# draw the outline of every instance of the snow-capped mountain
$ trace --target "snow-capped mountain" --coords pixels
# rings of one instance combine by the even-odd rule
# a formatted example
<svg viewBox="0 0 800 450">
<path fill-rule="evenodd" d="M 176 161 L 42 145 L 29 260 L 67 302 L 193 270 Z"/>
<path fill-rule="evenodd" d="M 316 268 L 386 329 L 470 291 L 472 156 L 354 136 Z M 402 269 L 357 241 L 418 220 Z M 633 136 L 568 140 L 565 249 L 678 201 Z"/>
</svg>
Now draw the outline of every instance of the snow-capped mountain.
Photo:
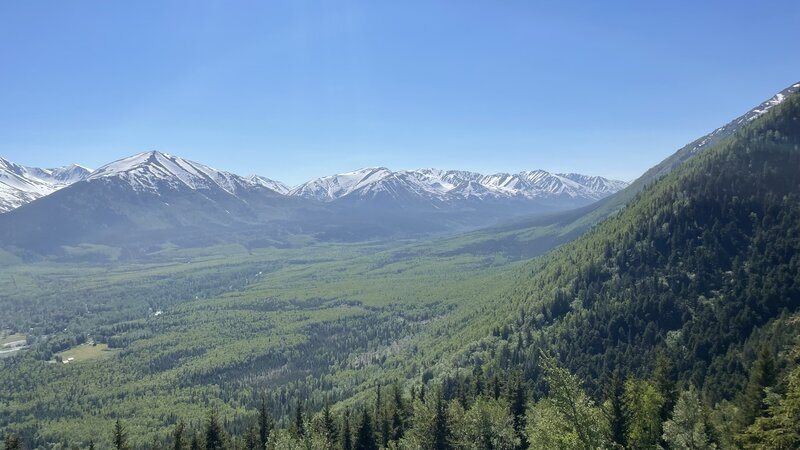
<svg viewBox="0 0 800 450">
<path fill-rule="evenodd" d="M 521 172 L 515 174 L 501 173 L 489 175 L 465 171 L 430 169 L 406 170 L 395 172 L 383 167 L 361 169 L 356 171 L 328 176 L 307 182 L 289 191 L 288 195 L 329 202 L 344 198 L 370 198 L 385 196 L 398 198 L 412 196 L 444 202 L 468 199 L 521 199 L 536 200 L 565 198 L 592 201 L 608 196 L 627 186 L 625 182 L 601 177 L 576 174 L 554 174 L 541 170 Z"/>
<path fill-rule="evenodd" d="M 0 158 L 0 213 L 10 211 L 34 200 L 50 194 L 55 191 L 87 177 L 91 170 L 77 165 L 72 165 L 58 168 L 46 169 L 27 167 Z"/>
<path fill-rule="evenodd" d="M 262 176 L 256 175 L 251 175 L 246 179 L 250 182 L 255 185 L 262 186 L 284 195 L 288 194 L 291 188 L 285 184 L 279 181 L 270 179 Z"/>
<path fill-rule="evenodd" d="M 340 198 L 368 185 L 385 179 L 390 176 L 392 172 L 385 168 L 368 168 L 319 178 L 302 184 L 290 190 L 287 195 L 313 199 L 321 201 L 328 201 Z"/>
<path fill-rule="evenodd" d="M 39 179 L 50 183 L 54 185 L 63 187 L 85 179 L 91 174 L 92 170 L 83 166 L 76 164 L 56 168 L 46 169 L 26 167 L 31 175 Z"/>
<path fill-rule="evenodd" d="M 21 248 L 56 251 L 62 246 L 90 242 L 129 248 L 136 252 L 168 242 L 174 244 L 210 245 L 235 239 L 246 239 L 263 245 L 274 242 L 286 233 L 285 229 L 304 220 L 316 220 L 319 207 L 304 199 L 284 196 L 266 186 L 267 182 L 240 176 L 168 154 L 152 151 L 124 158 L 105 165 L 91 173 L 86 179 L 39 198 L 22 208 L 0 215 L 0 245 L 11 243 Z"/>
<path fill-rule="evenodd" d="M 290 245 L 306 239 L 347 241 L 407 237 L 467 230 L 496 224 L 525 215 L 528 222 L 561 211 L 571 210 L 569 217 L 582 212 L 574 208 L 594 203 L 587 224 L 609 215 L 626 204 L 643 186 L 663 176 L 706 148 L 716 144 L 800 90 L 798 82 L 733 121 L 690 143 L 631 183 L 575 173 L 553 173 L 541 170 L 486 175 L 468 171 L 429 169 L 392 171 L 384 167 L 368 168 L 316 179 L 290 189 L 285 184 L 256 175 L 244 177 L 160 152 L 145 152 L 113 162 L 89 174 L 89 170 L 79 166 L 51 169 L 28 168 L 0 159 L 0 212 L 10 211 L 0 215 L 0 247 L 53 255 L 65 251 L 65 246 L 93 243 L 128 249 L 134 255 L 160 250 L 164 244 L 198 246 L 237 242 L 249 248 Z"/>
<path fill-rule="evenodd" d="M 205 165 L 168 154 L 155 151 L 149 151 L 118 160 L 101 167 L 92 173 L 86 180 L 92 182 L 103 180 L 117 180 L 128 184 L 134 191 L 158 194 L 165 189 L 179 190 L 186 189 L 197 191 L 221 190 L 235 196 L 241 192 L 256 188 L 274 190 L 268 183 L 272 180 L 251 177 L 247 178 L 227 172 L 214 169 Z"/>
</svg>

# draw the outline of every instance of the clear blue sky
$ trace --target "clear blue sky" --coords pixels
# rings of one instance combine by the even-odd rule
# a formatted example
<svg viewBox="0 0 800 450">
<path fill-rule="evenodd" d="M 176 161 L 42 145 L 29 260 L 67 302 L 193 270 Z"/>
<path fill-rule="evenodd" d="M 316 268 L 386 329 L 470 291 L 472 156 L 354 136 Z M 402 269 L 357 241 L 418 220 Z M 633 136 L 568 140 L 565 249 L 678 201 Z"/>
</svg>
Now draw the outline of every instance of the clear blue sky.
<svg viewBox="0 0 800 450">
<path fill-rule="evenodd" d="M 722 124 L 800 78 L 800 1 L 585 1 L 301 1 L 56 1 L 6 1 L 0 3 L 0 156 L 28 165 L 50 166 L 76 162 L 93 167 L 141 151 L 157 149 L 242 174 L 254 172 L 291 183 L 364 166 L 460 168 L 486 172 L 534 169 L 574 171 L 630 180 L 684 144 Z"/>
</svg>

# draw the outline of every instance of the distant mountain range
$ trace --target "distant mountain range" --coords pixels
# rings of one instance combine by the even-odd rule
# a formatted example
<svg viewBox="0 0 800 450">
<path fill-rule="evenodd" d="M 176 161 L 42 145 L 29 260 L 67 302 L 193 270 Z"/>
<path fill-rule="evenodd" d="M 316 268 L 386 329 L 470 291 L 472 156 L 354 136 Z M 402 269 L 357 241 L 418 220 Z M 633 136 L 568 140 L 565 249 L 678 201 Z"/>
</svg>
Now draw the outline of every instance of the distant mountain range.
<svg viewBox="0 0 800 450">
<path fill-rule="evenodd" d="M 305 239 L 328 240 L 363 240 L 418 236 L 429 233 L 454 232 L 501 224 L 506 225 L 466 238 L 472 250 L 505 248 L 512 254 L 535 255 L 571 239 L 626 205 L 644 186 L 655 181 L 708 148 L 736 134 L 741 128 L 800 90 L 800 83 L 792 85 L 733 121 L 690 143 L 645 173 L 632 184 L 596 176 L 550 173 L 542 170 L 488 175 L 464 171 L 429 169 L 394 171 L 382 167 L 362 169 L 312 180 L 292 188 L 280 182 L 259 176 L 241 176 L 160 152 L 146 152 L 116 161 L 92 171 L 80 166 L 38 170 L 0 160 L 0 211 L 8 211 L 0 215 L 0 247 L 18 254 L 57 254 L 74 245 L 97 244 L 128 249 L 131 256 L 151 254 L 166 245 L 197 246 L 236 242 L 249 247 L 292 245 Z"/>
<path fill-rule="evenodd" d="M 552 174 L 543 170 L 529 171 L 512 174 L 502 173 L 487 175 L 468 171 L 428 169 L 393 171 L 383 167 L 362 169 L 315 179 L 292 188 L 281 182 L 257 175 L 245 177 L 214 169 L 202 164 L 160 152 L 152 151 L 142 153 L 107 164 L 94 171 L 75 165 L 54 169 L 43 169 L 24 167 L 0 158 L 0 213 L 9 211 L 79 181 L 107 180 L 113 178 L 126 182 L 134 191 L 156 193 L 165 189 L 222 190 L 232 195 L 254 189 L 267 189 L 280 195 L 309 199 L 322 202 L 378 200 L 396 202 L 427 202 L 444 203 L 468 200 L 498 200 L 505 199 L 564 202 L 572 206 L 601 199 L 624 188 L 628 183 L 601 177 L 576 174 Z"/>
<path fill-rule="evenodd" d="M 444 202 L 471 199 L 573 199 L 596 200 L 614 193 L 628 185 L 624 182 L 601 177 L 576 174 L 554 174 L 541 170 L 522 172 L 515 174 L 500 173 L 489 175 L 465 171 L 430 169 L 407 170 L 395 172 L 383 167 L 365 169 L 324 177 L 304 183 L 290 190 L 287 194 L 329 202 L 347 198 L 369 199 L 380 198 L 416 198 Z"/>
<path fill-rule="evenodd" d="M 238 241 L 246 245 L 284 245 L 300 234 L 322 240 L 364 240 L 472 229 L 521 215 L 565 210 L 591 203 L 626 187 L 625 182 L 594 176 L 537 171 L 488 175 L 463 171 L 428 169 L 393 172 L 385 168 L 372 168 L 316 179 L 292 188 L 278 181 L 255 175 L 244 177 L 168 154 L 152 151 L 117 160 L 92 171 L 78 166 L 55 169 L 33 169 L 7 162 L 0 168 L 4 214 L 0 214 L 0 248 L 49 253 L 69 245 L 94 244 L 151 249 L 166 243 L 191 246 Z"/>
</svg>

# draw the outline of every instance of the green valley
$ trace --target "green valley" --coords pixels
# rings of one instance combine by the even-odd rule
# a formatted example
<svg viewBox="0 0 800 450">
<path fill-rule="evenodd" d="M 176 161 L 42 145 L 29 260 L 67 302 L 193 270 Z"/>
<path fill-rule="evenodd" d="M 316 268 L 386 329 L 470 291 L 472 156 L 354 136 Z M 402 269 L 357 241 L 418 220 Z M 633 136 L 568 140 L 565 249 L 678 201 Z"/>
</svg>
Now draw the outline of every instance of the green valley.
<svg viewBox="0 0 800 450">
<path fill-rule="evenodd" d="M 190 250 L 166 248 L 145 261 L 98 265 L 49 261 L 7 264 L 0 279 L 4 327 L 27 334 L 32 347 L 0 364 L 0 427 L 34 446 L 110 444 L 122 438 L 136 448 L 151 448 L 175 441 L 177 429 L 206 447 L 269 448 L 597 448 L 618 445 L 635 448 L 794 448 L 800 436 L 790 418 L 797 413 L 797 337 L 800 333 L 800 149 L 800 96 L 794 95 L 756 121 L 631 196 L 630 204 L 576 240 L 531 261 L 486 242 L 473 247 L 474 235 L 430 241 L 303 245 L 292 248 L 249 249 L 236 245 Z M 681 447 L 685 435 L 695 441 L 695 447 Z"/>
</svg>

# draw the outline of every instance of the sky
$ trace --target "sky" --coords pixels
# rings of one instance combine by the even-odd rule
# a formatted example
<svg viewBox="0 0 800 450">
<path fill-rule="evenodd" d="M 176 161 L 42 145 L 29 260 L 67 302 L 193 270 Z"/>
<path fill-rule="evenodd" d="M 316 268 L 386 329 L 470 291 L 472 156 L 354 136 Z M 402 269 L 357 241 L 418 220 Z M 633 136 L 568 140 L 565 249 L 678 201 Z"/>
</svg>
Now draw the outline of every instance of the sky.
<svg viewBox="0 0 800 450">
<path fill-rule="evenodd" d="M 294 185 L 315 177 L 366 167 L 463 169 L 487 173 L 543 169 L 555 172 L 576 172 L 631 180 L 685 144 L 723 124 L 800 79 L 800 1 L 584 1 L 442 1 L 430 0 L 142 1 L 0 1 L 0 156 L 23 165 L 46 167 L 77 163 L 93 167 L 142 151 L 158 150 L 243 175 L 255 173 Z"/>
</svg>

